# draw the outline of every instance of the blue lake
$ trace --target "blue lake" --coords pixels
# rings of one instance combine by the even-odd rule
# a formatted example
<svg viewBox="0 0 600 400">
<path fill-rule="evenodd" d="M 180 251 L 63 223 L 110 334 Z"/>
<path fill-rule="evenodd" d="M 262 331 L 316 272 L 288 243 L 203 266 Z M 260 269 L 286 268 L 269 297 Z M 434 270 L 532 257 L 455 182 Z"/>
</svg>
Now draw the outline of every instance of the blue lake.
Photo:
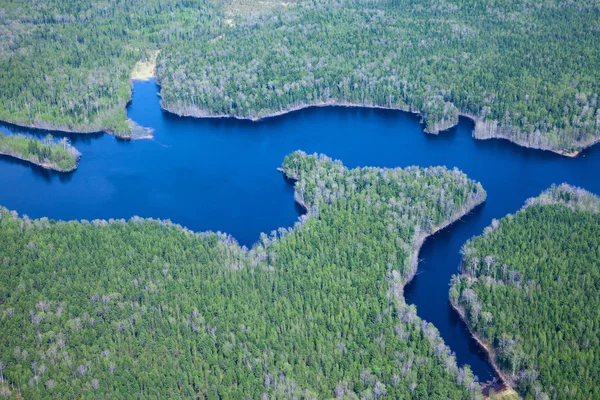
<svg viewBox="0 0 600 400">
<path fill-rule="evenodd" d="M 492 220 L 517 211 L 529 197 L 535 196 L 552 184 L 566 182 L 600 194 L 600 147 L 596 146 L 573 159 L 542 151 L 525 149 L 501 140 L 478 141 L 471 138 L 472 122 L 462 118 L 458 126 L 437 136 L 424 134 L 418 116 L 402 112 L 352 108 L 312 108 L 256 123 L 244 121 L 180 118 L 161 111 L 159 105 L 158 88 L 154 82 L 135 82 L 132 102 L 128 110 L 129 117 L 142 125 L 154 128 L 155 139 L 125 142 L 106 134 L 68 135 L 83 155 L 79 169 L 69 174 L 52 173 L 26 163 L 0 156 L 0 205 L 35 218 L 46 216 L 55 220 L 129 218 L 135 215 L 171 220 L 196 231 L 214 230 L 230 233 L 243 245 L 251 246 L 263 232 L 295 224 L 301 211 L 293 201 L 293 188 L 277 170 L 286 154 L 299 149 L 309 153 L 318 152 L 340 160 L 348 167 L 367 166 L 397 167 L 443 165 L 457 167 L 482 184 L 489 194 L 486 203 L 464 219 L 427 240 L 421 252 L 418 274 L 405 291 L 408 302 L 416 305 L 419 315 L 436 326 L 446 342 L 455 353 L 460 365 L 469 364 L 482 382 L 494 377 L 494 372 L 458 317 L 449 307 L 448 290 L 451 275 L 458 270 L 461 246 L 469 238 L 480 233 Z M 0 125 L 0 131 L 6 133 L 23 133 L 43 136 L 49 132 L 29 130 L 9 125 Z"/>
</svg>

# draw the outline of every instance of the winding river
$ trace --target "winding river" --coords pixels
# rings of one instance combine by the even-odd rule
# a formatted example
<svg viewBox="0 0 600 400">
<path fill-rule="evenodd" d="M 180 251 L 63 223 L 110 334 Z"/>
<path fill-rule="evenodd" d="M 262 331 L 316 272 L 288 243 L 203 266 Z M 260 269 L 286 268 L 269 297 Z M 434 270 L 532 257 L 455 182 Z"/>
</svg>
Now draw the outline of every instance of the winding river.
<svg viewBox="0 0 600 400">
<path fill-rule="evenodd" d="M 213 230 L 230 233 L 243 245 L 251 246 L 258 238 L 260 232 L 269 232 L 281 226 L 292 226 L 301 211 L 294 202 L 292 187 L 277 170 L 286 154 L 298 149 L 311 153 L 318 152 L 343 161 L 346 166 L 378 166 L 393 167 L 443 165 L 458 168 L 482 183 L 488 194 L 487 202 L 462 220 L 428 239 L 421 251 L 418 274 L 404 291 L 408 302 L 416 305 L 420 316 L 434 324 L 457 357 L 459 365 L 469 364 L 483 382 L 496 376 L 484 355 L 448 303 L 448 287 L 451 275 L 457 271 L 462 244 L 472 236 L 480 234 L 493 218 L 500 218 L 519 209 L 527 198 L 537 195 L 553 183 L 569 182 L 600 195 L 600 145 L 590 149 L 573 159 L 542 151 L 525 149 L 501 140 L 478 141 L 471 138 L 472 122 L 462 118 L 458 126 L 437 136 L 424 134 L 417 115 L 397 111 L 336 107 L 307 109 L 257 123 L 247 121 L 181 118 L 161 111 L 155 82 L 135 82 L 133 100 L 128 110 L 130 118 L 142 125 L 154 128 L 155 139 L 125 142 L 106 134 L 67 135 L 83 155 L 79 169 L 69 174 L 54 173 L 7 157 L 0 157 L 0 205 L 35 218 L 46 216 L 54 220 L 128 218 L 134 215 L 172 220 L 195 231 Z M 0 132 L 43 136 L 49 132 L 24 129 L 5 124 L 0 126 Z"/>
</svg>

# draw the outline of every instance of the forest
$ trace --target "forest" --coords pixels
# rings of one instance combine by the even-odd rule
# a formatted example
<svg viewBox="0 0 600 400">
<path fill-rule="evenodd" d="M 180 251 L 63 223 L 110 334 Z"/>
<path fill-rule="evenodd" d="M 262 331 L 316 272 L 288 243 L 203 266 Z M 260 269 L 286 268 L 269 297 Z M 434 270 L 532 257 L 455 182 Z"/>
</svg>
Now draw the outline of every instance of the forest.
<svg viewBox="0 0 600 400">
<path fill-rule="evenodd" d="M 476 119 L 475 135 L 480 138 L 505 137 L 523 145 L 566 152 L 590 145 L 600 138 L 600 107 L 598 103 L 600 64 L 600 7 L 596 1 L 525 1 L 503 0 L 489 2 L 432 0 L 348 1 L 325 0 L 299 3 L 255 16 L 238 18 L 233 26 L 212 40 L 198 40 L 167 45 L 159 58 L 158 75 L 161 84 L 162 104 L 166 109 L 182 115 L 232 115 L 249 118 L 257 118 L 312 104 L 355 104 L 404 109 L 421 113 L 427 131 L 434 133 L 456 125 L 459 113 Z"/>
<path fill-rule="evenodd" d="M 456 125 L 460 114 L 476 120 L 474 135 L 479 138 L 503 137 L 525 146 L 571 154 L 600 140 L 600 106 L 598 102 L 600 75 L 600 5 L 594 0 L 569 1 L 561 0 L 499 0 L 480 2 L 469 0 L 365 0 L 261 1 L 231 0 L 53 1 L 37 2 L 18 0 L 0 5 L 0 119 L 22 125 L 82 132 L 105 130 L 127 137 L 129 129 L 124 108 L 131 96 L 130 74 L 135 64 L 160 50 L 157 68 L 163 108 L 180 115 L 207 116 L 223 115 L 255 119 L 311 105 L 348 104 L 402 109 L 421 113 L 426 131 L 436 133 Z"/>
<path fill-rule="evenodd" d="M 192 37 L 207 37 L 212 26 L 220 24 L 217 6 L 209 6 L 209 0 L 144 0 L 140 1 L 112 0 L 52 0 L 41 2 L 17 0 L 1 3 L 0 8 L 0 119 L 24 126 L 74 132 L 94 132 L 105 131 L 127 138 L 131 135 L 125 108 L 131 97 L 130 75 L 136 62 L 147 58 L 163 44 L 177 40 L 188 40 Z"/>
<path fill-rule="evenodd" d="M 4 135 L 0 133 L 0 154 L 24 160 L 47 169 L 50 169 L 62 172 L 68 172 L 76 169 L 81 155 L 79 151 L 71 145 L 68 139 L 64 138 L 56 143 L 52 135 L 48 135 L 44 140 L 40 140 L 23 135 Z"/>
<path fill-rule="evenodd" d="M 57 222 L 45 218 L 33 220 L 2 208 L 0 215 L 0 375 L 6 391 L 28 398 L 326 398 L 467 399 L 480 397 L 480 386 L 468 367 L 460 367 L 434 326 L 418 318 L 415 307 L 404 303 L 403 287 L 413 274 L 422 238 L 465 214 L 486 198 L 484 189 L 461 172 L 444 168 L 358 168 L 351 170 L 326 157 L 296 152 L 286 157 L 281 170 L 295 182 L 295 196 L 308 210 L 293 228 L 283 228 L 263 235 L 251 249 L 240 247 L 232 237 L 217 232 L 195 233 L 166 221 L 140 219 Z"/>
<path fill-rule="evenodd" d="M 492 359 L 525 399 L 587 399 L 600 398 L 597 379 L 600 374 L 600 243 L 600 198 L 581 189 L 564 184 L 554 186 L 537 198 L 530 199 L 522 210 L 493 223 L 484 233 L 465 244 L 463 251 L 462 274 L 453 277 L 450 295 L 451 302 L 462 312 L 469 327 L 480 338 L 493 347 Z"/>
</svg>

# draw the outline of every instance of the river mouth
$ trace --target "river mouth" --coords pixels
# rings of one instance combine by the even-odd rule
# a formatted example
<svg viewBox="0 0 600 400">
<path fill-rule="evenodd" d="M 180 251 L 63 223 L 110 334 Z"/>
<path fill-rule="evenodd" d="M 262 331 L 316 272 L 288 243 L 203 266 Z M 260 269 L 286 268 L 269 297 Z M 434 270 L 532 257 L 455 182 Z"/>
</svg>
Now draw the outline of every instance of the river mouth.
<svg viewBox="0 0 600 400">
<path fill-rule="evenodd" d="M 45 217 L 65 220 L 129 218 L 135 215 L 171 220 L 195 231 L 208 230 L 226 232 L 248 247 L 257 241 L 260 233 L 292 226 L 303 211 L 294 201 L 293 185 L 277 171 L 285 155 L 299 149 L 309 153 L 324 153 L 351 168 L 358 166 L 402 167 L 413 165 L 457 167 L 482 184 L 488 194 L 486 202 L 461 220 L 427 239 L 422 247 L 417 275 L 405 289 L 406 302 L 416 305 L 418 315 L 436 326 L 445 342 L 456 355 L 459 366 L 469 364 L 482 383 L 496 376 L 484 355 L 449 304 L 448 292 L 451 275 L 458 272 L 461 245 L 472 236 L 480 234 L 491 222 L 519 209 L 529 197 L 536 196 L 552 184 L 566 182 L 599 194 L 600 146 L 591 147 L 576 158 L 563 157 L 550 152 L 522 148 L 503 140 L 478 141 L 471 137 L 473 122 L 462 117 L 458 126 L 437 135 L 425 134 L 417 115 L 398 111 L 337 107 L 311 108 L 258 122 L 218 119 L 179 118 L 160 109 L 156 82 L 134 82 L 133 100 L 128 109 L 128 116 L 140 125 L 154 128 L 154 139 L 134 142 L 119 141 L 107 134 L 74 134 L 52 133 L 59 137 L 68 136 L 83 155 L 78 170 L 68 174 L 54 173 L 4 157 L 0 158 L 0 205 L 33 218 Z M 45 136 L 49 132 L 25 129 L 1 123 L 0 132 Z"/>
</svg>

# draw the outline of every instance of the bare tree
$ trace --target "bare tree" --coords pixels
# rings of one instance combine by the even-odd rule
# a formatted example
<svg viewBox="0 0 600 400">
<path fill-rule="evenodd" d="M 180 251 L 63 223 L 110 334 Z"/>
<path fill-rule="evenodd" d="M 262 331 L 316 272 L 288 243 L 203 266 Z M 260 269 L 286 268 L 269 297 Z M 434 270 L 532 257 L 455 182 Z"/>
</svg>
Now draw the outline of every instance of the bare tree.
<svg viewBox="0 0 600 400">
<path fill-rule="evenodd" d="M 495 264 L 496 260 L 496 258 L 492 256 L 489 255 L 484 258 L 484 261 L 486 265 L 487 270 L 487 274 L 489 275 L 491 267 Z"/>
<path fill-rule="evenodd" d="M 377 381 L 373 389 L 373 394 L 375 397 L 377 399 L 387 394 L 387 390 L 385 385 L 379 381 Z"/>
<path fill-rule="evenodd" d="M 473 277 L 476 273 L 478 269 L 479 265 L 479 258 L 475 257 L 474 257 L 470 260 L 471 268 L 471 274 Z"/>
</svg>

